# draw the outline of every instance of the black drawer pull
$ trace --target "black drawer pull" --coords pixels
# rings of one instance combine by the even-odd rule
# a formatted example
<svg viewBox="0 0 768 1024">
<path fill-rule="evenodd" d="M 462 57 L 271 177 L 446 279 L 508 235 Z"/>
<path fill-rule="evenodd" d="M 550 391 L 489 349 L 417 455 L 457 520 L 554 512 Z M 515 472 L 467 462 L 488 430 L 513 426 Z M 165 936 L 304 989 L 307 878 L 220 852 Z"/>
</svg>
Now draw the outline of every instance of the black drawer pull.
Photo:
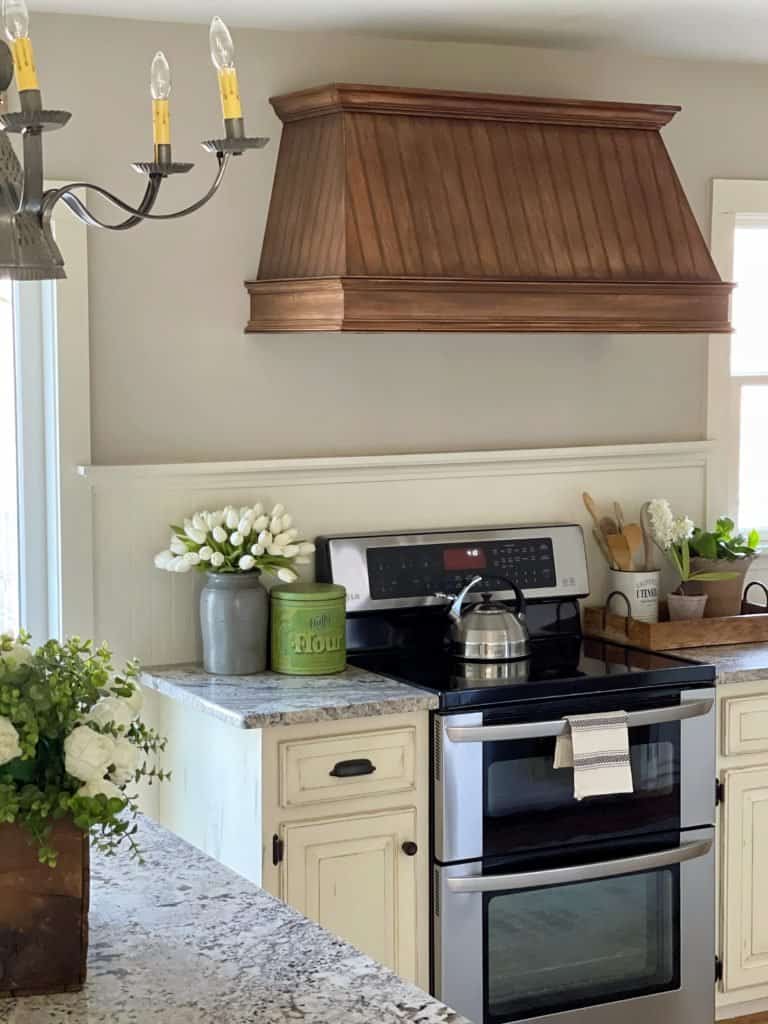
<svg viewBox="0 0 768 1024">
<path fill-rule="evenodd" d="M 368 758 L 363 759 L 354 759 L 337 762 L 333 768 L 329 773 L 330 776 L 338 778 L 344 778 L 369 775 L 376 771 L 376 767 Z"/>
</svg>

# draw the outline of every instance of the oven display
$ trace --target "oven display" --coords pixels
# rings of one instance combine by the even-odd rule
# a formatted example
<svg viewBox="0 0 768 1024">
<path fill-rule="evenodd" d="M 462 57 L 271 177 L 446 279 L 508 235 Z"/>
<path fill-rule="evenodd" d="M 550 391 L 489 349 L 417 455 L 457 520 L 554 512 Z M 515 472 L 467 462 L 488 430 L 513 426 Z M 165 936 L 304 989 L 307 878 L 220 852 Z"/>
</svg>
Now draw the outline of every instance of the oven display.
<svg viewBox="0 0 768 1024">
<path fill-rule="evenodd" d="M 445 570 L 451 572 L 459 570 L 472 570 L 476 569 L 483 570 L 487 568 L 487 561 L 485 551 L 481 548 L 474 546 L 460 548 L 448 548 L 443 551 L 443 565 Z"/>
<path fill-rule="evenodd" d="M 509 590 L 507 581 L 511 580 L 525 591 L 556 587 L 557 580 L 552 538 L 542 538 L 469 541 L 465 545 L 449 544 L 402 545 L 390 547 L 368 548 L 366 554 L 370 595 L 375 600 L 432 596 L 437 592 L 457 593 L 474 575 L 482 575 L 487 581 L 487 591 Z"/>
</svg>

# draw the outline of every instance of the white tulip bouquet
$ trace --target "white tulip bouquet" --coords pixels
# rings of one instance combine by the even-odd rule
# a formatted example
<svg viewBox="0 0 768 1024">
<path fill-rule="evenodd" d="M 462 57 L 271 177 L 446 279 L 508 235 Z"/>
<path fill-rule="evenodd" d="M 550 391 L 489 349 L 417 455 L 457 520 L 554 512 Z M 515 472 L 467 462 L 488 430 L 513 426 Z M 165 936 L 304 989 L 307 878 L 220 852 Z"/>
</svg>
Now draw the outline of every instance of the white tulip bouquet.
<svg viewBox="0 0 768 1024">
<path fill-rule="evenodd" d="M 220 573 L 266 572 L 289 584 L 299 579 L 293 565 L 309 564 L 315 545 L 301 539 L 299 531 L 293 524 L 293 518 L 282 504 L 276 504 L 268 514 L 260 501 L 252 506 L 236 508 L 230 505 L 214 512 L 200 511 L 184 519 L 183 526 L 171 525 L 172 533 L 168 548 L 158 553 L 154 560 L 156 567 L 171 572 L 185 573 L 192 570 Z"/>
</svg>

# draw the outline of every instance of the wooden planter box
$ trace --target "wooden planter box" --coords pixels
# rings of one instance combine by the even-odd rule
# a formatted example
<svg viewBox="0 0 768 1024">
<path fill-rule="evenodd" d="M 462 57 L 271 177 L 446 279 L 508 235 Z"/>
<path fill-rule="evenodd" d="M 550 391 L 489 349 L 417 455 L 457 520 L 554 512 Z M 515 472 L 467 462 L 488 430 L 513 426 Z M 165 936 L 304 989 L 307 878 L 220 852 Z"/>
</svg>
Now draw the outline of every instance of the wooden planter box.
<svg viewBox="0 0 768 1024">
<path fill-rule="evenodd" d="M 17 825 L 0 824 L 0 997 L 78 991 L 85 982 L 88 939 L 89 872 L 88 836 L 67 820 L 54 825 L 53 842 L 59 853 L 57 867 L 52 869 L 38 863 L 36 846 L 30 845 L 28 833 Z"/>
</svg>

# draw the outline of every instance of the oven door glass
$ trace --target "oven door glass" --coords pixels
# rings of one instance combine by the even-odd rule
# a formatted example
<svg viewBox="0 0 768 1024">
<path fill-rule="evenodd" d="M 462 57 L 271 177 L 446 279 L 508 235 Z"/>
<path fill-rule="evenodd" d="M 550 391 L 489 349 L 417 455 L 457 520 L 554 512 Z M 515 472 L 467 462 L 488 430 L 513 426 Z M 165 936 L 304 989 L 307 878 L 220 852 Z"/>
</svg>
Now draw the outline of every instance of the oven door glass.
<svg viewBox="0 0 768 1024">
<path fill-rule="evenodd" d="M 625 876 L 529 890 L 485 895 L 484 913 L 487 949 L 486 972 L 486 1024 L 509 1022 L 678 988 L 680 983 L 680 936 L 679 931 L 680 867 L 672 867 Z"/>
</svg>

